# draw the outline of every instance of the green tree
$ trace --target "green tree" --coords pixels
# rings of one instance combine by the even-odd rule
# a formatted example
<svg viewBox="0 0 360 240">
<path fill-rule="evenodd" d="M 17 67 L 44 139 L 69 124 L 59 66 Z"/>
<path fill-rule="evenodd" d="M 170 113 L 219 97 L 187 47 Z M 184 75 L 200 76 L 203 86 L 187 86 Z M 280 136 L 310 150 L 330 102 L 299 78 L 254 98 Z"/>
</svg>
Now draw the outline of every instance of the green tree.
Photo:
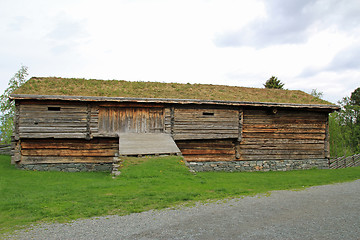
<svg viewBox="0 0 360 240">
<path fill-rule="evenodd" d="M 282 89 L 283 89 L 284 84 L 277 78 L 277 77 L 273 76 L 267 80 L 265 84 L 263 84 L 265 88 Z"/>
<path fill-rule="evenodd" d="M 9 100 L 9 95 L 13 92 L 26 82 L 26 79 L 28 75 L 28 67 L 24 66 L 21 66 L 17 73 L 15 73 L 13 77 L 9 80 L 8 87 L 0 97 L 0 111 L 2 112 L 2 116 L 0 118 L 0 143 L 11 143 L 11 137 L 13 130 L 13 122 L 15 111 L 15 106 L 14 102 Z"/>
<path fill-rule="evenodd" d="M 360 87 L 353 91 L 350 98 L 351 99 L 351 103 L 354 105 L 359 105 L 360 107 Z"/>
<path fill-rule="evenodd" d="M 347 156 L 355 154 L 360 152 L 360 105 L 354 105 L 352 100 L 348 97 L 344 97 L 339 103 L 341 110 L 337 112 L 330 114 L 329 122 L 330 142 L 330 153 L 332 157 L 343 156 Z"/>
</svg>

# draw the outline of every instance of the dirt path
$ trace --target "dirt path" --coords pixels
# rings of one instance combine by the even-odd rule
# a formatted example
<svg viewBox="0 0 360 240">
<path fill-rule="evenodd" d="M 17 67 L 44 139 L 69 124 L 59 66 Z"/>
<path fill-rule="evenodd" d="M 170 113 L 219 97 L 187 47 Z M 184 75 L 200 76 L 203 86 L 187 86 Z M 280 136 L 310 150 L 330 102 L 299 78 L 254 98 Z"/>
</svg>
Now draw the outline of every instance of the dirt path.
<svg viewBox="0 0 360 240">
<path fill-rule="evenodd" d="M 152 211 L 124 216 L 113 216 L 81 220 L 66 224 L 59 224 L 43 225 L 34 229 L 20 232 L 9 239 L 147 239 L 349 239 L 360 239 L 360 179 L 353 182 L 313 187 L 302 191 L 276 191 L 267 196 L 246 197 L 241 199 L 234 199 L 227 202 L 222 202 L 203 204 L 188 208 L 183 207 L 175 210 L 168 209 L 159 211 Z"/>
</svg>

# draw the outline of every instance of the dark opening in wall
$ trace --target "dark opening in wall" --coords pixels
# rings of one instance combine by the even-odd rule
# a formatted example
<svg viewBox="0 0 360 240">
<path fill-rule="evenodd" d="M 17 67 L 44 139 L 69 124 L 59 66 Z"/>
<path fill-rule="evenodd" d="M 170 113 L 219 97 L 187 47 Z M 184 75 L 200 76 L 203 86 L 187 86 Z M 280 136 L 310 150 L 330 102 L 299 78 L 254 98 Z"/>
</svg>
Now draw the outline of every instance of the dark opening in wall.
<svg viewBox="0 0 360 240">
<path fill-rule="evenodd" d="M 48 111 L 59 111 L 62 109 L 59 107 L 48 107 Z"/>
<path fill-rule="evenodd" d="M 206 116 L 214 116 L 214 113 L 212 112 L 203 112 L 203 115 Z"/>
</svg>

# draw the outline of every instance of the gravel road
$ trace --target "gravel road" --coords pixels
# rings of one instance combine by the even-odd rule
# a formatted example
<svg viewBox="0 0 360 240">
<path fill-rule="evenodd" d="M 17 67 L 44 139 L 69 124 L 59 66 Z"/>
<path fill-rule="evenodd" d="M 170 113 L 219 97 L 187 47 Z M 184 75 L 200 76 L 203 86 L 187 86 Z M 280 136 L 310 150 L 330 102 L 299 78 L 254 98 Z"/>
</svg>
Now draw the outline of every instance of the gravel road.
<svg viewBox="0 0 360 240">
<path fill-rule="evenodd" d="M 263 195 L 205 204 L 199 204 L 193 207 L 181 207 L 175 210 L 171 209 L 151 211 L 123 216 L 110 216 L 76 221 L 66 224 L 48 224 L 17 232 L 8 239 L 74 239 L 78 240 L 87 239 L 246 239 L 360 239 L 360 179 L 353 182 L 312 187 L 301 191 L 273 191 L 270 196 Z"/>
</svg>

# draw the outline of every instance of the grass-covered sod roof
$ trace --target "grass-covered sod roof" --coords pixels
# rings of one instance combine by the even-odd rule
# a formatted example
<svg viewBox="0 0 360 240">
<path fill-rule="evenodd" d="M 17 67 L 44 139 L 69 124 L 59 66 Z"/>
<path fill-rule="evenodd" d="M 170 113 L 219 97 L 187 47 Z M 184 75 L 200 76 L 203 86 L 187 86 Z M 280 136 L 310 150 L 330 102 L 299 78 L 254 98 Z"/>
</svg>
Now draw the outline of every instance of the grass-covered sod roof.
<svg viewBox="0 0 360 240">
<path fill-rule="evenodd" d="M 328 102 L 317 98 L 300 90 L 286 90 L 229 86 L 222 85 L 200 84 L 160 83 L 162 82 L 146 82 L 136 81 L 138 82 L 111 80 L 103 80 L 47 77 L 37 78 L 39 77 L 33 77 L 24 84 L 24 85 L 14 92 L 14 94 L 47 95 L 82 96 L 111 97 L 149 98 L 186 99 L 211 100 L 229 101 L 250 102 L 292 103 L 297 104 L 332 104 Z"/>
</svg>

